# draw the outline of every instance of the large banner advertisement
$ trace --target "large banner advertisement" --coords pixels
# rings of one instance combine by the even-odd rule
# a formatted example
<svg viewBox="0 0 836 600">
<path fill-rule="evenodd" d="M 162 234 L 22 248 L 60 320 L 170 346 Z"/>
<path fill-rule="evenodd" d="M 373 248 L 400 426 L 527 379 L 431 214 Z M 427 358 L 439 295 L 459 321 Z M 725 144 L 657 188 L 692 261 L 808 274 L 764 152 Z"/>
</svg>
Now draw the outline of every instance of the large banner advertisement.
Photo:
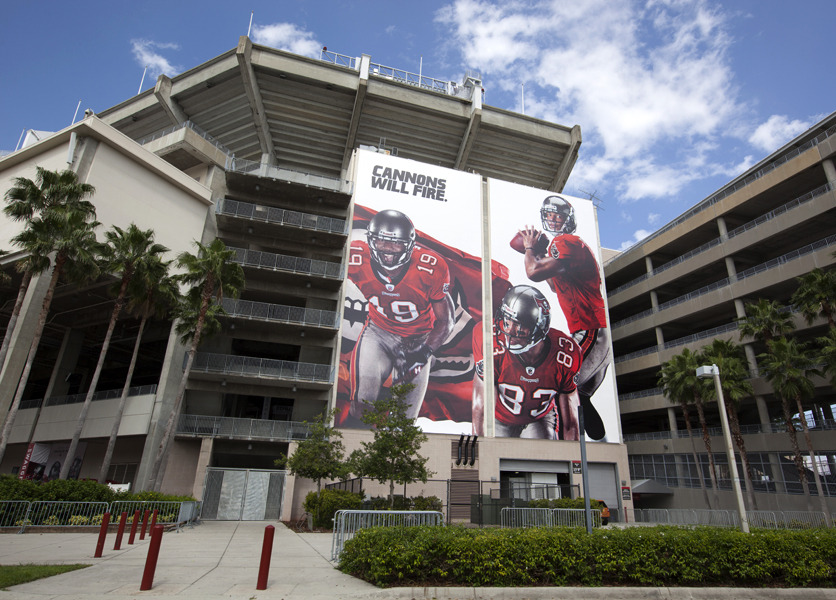
<svg viewBox="0 0 836 600">
<path fill-rule="evenodd" d="M 489 180 L 491 258 L 506 268 L 507 278 L 512 287 L 501 295 L 493 294 L 493 336 L 492 345 L 495 410 L 495 430 L 497 437 L 524 437 L 575 440 L 580 438 L 578 407 L 582 407 L 586 440 L 619 442 L 619 422 L 611 348 L 604 297 L 603 278 L 594 205 L 587 200 L 497 180 Z M 476 378 L 474 400 L 480 400 L 480 386 L 492 385 Z M 474 353 L 481 350 L 481 339 L 474 339 Z"/>
<path fill-rule="evenodd" d="M 414 386 L 407 399 L 409 413 L 426 433 L 472 433 L 473 326 L 482 319 L 482 285 L 481 180 L 479 176 L 360 149 L 357 156 L 353 218 L 344 311 L 337 405 L 337 424 L 344 427 L 367 427 L 359 419 L 371 401 L 387 394 L 392 383 L 410 383 Z"/>
</svg>

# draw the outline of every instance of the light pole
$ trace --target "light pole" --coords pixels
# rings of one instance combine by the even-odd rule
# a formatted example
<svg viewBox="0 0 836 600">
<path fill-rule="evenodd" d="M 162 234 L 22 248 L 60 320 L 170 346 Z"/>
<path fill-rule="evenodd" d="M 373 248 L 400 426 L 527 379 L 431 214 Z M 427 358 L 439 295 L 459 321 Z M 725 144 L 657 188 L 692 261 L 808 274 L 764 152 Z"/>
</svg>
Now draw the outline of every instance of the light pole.
<svg viewBox="0 0 836 600">
<path fill-rule="evenodd" d="M 741 531 L 745 533 L 749 533 L 749 529 L 748 520 L 745 507 L 731 438 L 723 393 L 721 385 L 719 367 L 715 364 L 708 366 L 701 366 L 696 369 L 696 374 L 698 378 L 709 378 L 713 377 L 720 411 L 721 422 L 733 487 L 736 498 Z"/>
</svg>

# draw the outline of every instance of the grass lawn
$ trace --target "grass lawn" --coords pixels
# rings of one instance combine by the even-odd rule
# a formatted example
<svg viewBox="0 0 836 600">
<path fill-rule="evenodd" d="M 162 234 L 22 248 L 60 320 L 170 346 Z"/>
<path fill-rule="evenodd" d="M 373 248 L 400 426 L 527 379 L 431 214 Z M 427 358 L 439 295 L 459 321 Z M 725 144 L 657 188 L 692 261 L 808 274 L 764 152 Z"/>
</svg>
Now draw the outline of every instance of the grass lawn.
<svg viewBox="0 0 836 600">
<path fill-rule="evenodd" d="M 0 590 L 4 590 L 8 587 L 83 568 L 90 566 L 85 564 L 47 565 L 25 564 L 23 565 L 0 565 Z"/>
</svg>

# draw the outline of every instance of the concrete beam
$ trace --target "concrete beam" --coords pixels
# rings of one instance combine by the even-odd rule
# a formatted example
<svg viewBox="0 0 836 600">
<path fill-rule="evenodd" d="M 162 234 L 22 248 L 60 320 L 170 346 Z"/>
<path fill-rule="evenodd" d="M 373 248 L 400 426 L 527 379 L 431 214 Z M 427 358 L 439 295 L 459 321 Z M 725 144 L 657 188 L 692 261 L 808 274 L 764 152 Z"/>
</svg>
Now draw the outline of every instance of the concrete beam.
<svg viewBox="0 0 836 600">
<path fill-rule="evenodd" d="M 270 164 L 276 164 L 276 159 L 274 147 L 260 91 L 258 87 L 251 59 L 252 51 L 252 43 L 247 36 L 241 36 L 236 51 L 236 55 L 243 82 L 243 86 L 253 114 L 253 119 L 262 154 L 262 163 L 267 156 Z"/>
<path fill-rule="evenodd" d="M 463 137 L 461 143 L 454 166 L 458 170 L 466 170 L 467 162 L 477 136 L 482 116 L 481 101 L 478 104 L 474 103 L 469 122 Z M 478 95 L 481 100 L 481 92 L 474 89 L 474 95 Z"/>
<path fill-rule="evenodd" d="M 189 117 L 176 101 L 171 98 L 172 80 L 168 77 L 161 74 L 158 79 L 154 89 L 154 95 L 172 123 L 173 124 L 178 124 L 189 120 Z"/>
<path fill-rule="evenodd" d="M 570 144 L 561 163 L 558 168 L 549 190 L 556 192 L 562 192 L 578 156 L 578 149 L 582 142 L 580 127 L 576 124 L 572 129 L 570 134 L 571 138 Z"/>
<path fill-rule="evenodd" d="M 341 178 L 346 180 L 349 165 L 356 141 L 359 124 L 368 87 L 369 72 L 370 64 L 370 55 L 364 54 L 361 57 L 359 75 L 359 84 L 356 92 L 352 114 L 348 130 L 341 168 Z"/>
</svg>

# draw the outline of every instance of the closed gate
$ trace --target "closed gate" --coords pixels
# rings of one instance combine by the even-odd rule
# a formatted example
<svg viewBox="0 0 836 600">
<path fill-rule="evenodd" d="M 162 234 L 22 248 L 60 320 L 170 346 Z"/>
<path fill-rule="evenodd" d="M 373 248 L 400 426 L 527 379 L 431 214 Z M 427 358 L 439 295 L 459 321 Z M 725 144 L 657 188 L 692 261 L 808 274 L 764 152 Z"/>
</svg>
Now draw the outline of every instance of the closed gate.
<svg viewBox="0 0 836 600">
<path fill-rule="evenodd" d="M 279 471 L 248 469 L 228 469 L 208 468 L 204 488 L 201 518 L 208 520 L 276 520 L 280 518 L 284 493 L 285 471 Z"/>
</svg>

